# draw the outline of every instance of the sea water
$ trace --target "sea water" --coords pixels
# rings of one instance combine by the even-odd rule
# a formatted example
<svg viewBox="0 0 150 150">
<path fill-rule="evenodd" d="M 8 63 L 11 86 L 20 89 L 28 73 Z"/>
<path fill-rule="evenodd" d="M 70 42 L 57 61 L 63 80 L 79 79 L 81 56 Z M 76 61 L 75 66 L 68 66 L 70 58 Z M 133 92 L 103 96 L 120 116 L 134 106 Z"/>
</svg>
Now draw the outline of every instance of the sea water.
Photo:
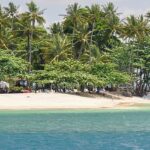
<svg viewBox="0 0 150 150">
<path fill-rule="evenodd" d="M 86 111 L 71 111 L 66 111 L 0 111 L 0 150 L 150 150 L 150 110 L 104 110 L 98 111 L 94 110 Z"/>
</svg>

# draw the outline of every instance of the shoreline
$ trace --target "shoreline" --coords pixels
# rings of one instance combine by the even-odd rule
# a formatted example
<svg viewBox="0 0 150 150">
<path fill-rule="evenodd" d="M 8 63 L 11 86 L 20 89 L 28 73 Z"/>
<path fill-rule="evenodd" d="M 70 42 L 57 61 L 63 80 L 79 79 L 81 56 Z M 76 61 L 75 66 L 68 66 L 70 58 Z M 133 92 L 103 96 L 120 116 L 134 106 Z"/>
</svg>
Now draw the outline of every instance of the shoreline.
<svg viewBox="0 0 150 150">
<path fill-rule="evenodd" d="M 147 100 L 143 98 L 135 97 L 127 97 L 119 96 L 119 99 L 102 97 L 89 97 L 74 95 L 58 93 L 25 93 L 23 94 L 1 94 L 0 97 L 0 111 L 5 110 L 12 110 L 10 111 L 17 110 L 106 110 L 113 109 L 111 110 L 124 109 L 141 109 L 150 108 L 150 100 Z"/>
</svg>

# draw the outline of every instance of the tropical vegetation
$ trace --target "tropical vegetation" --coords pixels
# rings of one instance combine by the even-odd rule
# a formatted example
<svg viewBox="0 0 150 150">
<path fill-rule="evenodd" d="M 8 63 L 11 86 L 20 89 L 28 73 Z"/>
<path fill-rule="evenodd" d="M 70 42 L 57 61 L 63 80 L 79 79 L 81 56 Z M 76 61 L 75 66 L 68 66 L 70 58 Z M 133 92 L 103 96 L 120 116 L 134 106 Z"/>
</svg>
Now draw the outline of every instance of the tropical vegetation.
<svg viewBox="0 0 150 150">
<path fill-rule="evenodd" d="M 9 3 L 7 7 L 0 6 L 0 80 L 4 80 L 7 81 L 11 79 L 22 78 L 27 78 L 33 82 L 44 84 L 50 84 L 65 90 L 63 91 L 76 89 L 83 91 L 87 88 L 91 91 L 95 88 L 99 89 L 102 88 L 109 87 L 117 89 L 122 86 L 126 87 L 134 94 L 138 96 L 144 96 L 150 89 L 150 12 L 144 15 L 136 16 L 132 15 L 122 19 L 116 7 L 111 2 L 104 5 L 95 4 L 83 7 L 76 3 L 69 5 L 66 9 L 66 14 L 62 15 L 63 19 L 63 22 L 54 23 L 47 28 L 45 25 L 46 20 L 43 16 L 44 11 L 39 8 L 35 2 L 32 1 L 27 4 L 27 12 L 19 12 L 19 6 L 17 6 L 12 2 Z"/>
</svg>

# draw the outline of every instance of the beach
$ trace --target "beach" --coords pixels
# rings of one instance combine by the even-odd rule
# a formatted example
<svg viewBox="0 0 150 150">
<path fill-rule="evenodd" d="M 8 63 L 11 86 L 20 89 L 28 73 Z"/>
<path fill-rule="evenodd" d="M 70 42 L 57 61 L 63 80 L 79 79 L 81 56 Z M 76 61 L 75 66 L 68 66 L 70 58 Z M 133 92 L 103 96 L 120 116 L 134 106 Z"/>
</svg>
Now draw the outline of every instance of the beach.
<svg viewBox="0 0 150 150">
<path fill-rule="evenodd" d="M 56 93 L 26 93 L 22 94 L 1 94 L 0 97 L 0 110 L 28 110 L 37 109 L 41 110 L 50 109 L 131 109 L 138 108 L 144 106 L 150 106 L 150 100 L 137 97 L 127 97 L 119 96 L 119 100 L 118 98 L 109 98 L 97 96 L 92 97 L 88 97 L 68 94 Z"/>
</svg>

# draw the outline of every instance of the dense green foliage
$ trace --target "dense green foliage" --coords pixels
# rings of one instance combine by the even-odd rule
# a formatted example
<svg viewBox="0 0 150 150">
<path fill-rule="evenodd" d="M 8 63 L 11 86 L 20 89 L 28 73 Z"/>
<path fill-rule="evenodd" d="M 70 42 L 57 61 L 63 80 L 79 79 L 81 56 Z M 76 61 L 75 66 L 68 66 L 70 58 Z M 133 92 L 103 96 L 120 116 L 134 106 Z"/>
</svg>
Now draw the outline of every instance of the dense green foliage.
<svg viewBox="0 0 150 150">
<path fill-rule="evenodd" d="M 108 85 L 115 87 L 119 87 L 120 85 L 127 84 L 133 87 L 134 93 L 139 96 L 142 96 L 148 92 L 150 88 L 150 26 L 149 22 L 150 16 L 148 12 L 145 18 L 143 15 L 136 17 L 132 15 L 123 20 L 120 19 L 120 15 L 112 2 L 102 6 L 97 4 L 90 6 L 82 7 L 76 3 L 67 7 L 66 14 L 61 16 L 65 18 L 62 22 L 53 24 L 48 28 L 44 27 L 45 20 L 43 16 L 44 10 L 42 10 L 32 1 L 27 4 L 27 11 L 22 13 L 18 11 L 18 6 L 11 2 L 5 7 L 0 6 L 0 70 L 1 72 L 0 79 L 13 78 L 20 74 L 24 75 L 28 71 L 31 79 L 44 84 L 49 83 L 54 84 L 60 87 L 64 87 L 69 89 L 91 87 L 105 87 Z"/>
<path fill-rule="evenodd" d="M 88 87 L 88 86 L 95 87 L 103 87 L 109 85 L 107 84 L 118 85 L 122 83 L 127 83 L 129 80 L 129 75 L 128 75 L 124 73 L 124 74 L 118 71 L 113 64 L 109 63 L 105 64 L 101 62 L 102 63 L 91 64 L 93 65 L 87 64 L 83 64 L 79 61 L 71 60 L 67 60 L 69 61 L 65 61 L 53 62 L 45 66 L 45 71 L 38 72 L 38 73 L 36 76 L 36 81 L 42 83 L 51 83 L 59 85 L 57 86 L 62 86 L 67 88 L 71 88 Z"/>
<path fill-rule="evenodd" d="M 12 53 L 13 52 L 0 50 L 0 80 L 6 80 L 10 78 L 19 76 L 20 75 L 25 75 L 27 71 L 27 61 L 26 63 L 23 59 L 15 57 Z"/>
</svg>

